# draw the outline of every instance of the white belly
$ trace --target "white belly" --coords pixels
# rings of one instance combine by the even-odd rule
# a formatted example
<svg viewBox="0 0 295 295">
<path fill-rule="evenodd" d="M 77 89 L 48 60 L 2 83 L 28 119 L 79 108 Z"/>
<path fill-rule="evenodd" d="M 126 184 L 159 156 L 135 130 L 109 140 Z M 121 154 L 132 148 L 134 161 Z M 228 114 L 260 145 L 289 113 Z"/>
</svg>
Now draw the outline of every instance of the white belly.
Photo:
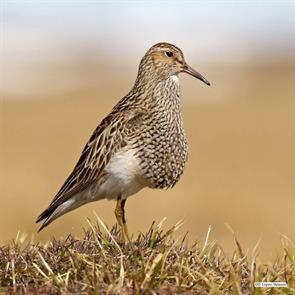
<svg viewBox="0 0 295 295">
<path fill-rule="evenodd" d="M 109 199 L 116 199 L 119 197 L 125 199 L 134 194 L 146 186 L 147 186 L 141 175 L 141 172 L 138 159 L 134 155 L 134 151 L 130 150 L 126 151 L 122 150 L 114 155 L 105 168 L 106 178 L 100 179 L 97 183 L 93 184 L 85 190 L 78 193 L 70 198 L 59 206 L 54 212 L 50 218 L 52 221 L 62 215 L 84 204 L 106 198 Z"/>
<path fill-rule="evenodd" d="M 93 193 L 95 200 L 98 200 L 104 198 L 111 199 L 115 199 L 119 197 L 126 198 L 134 194 L 146 186 L 141 176 L 141 172 L 139 164 L 139 160 L 134 156 L 135 150 L 123 150 L 116 153 L 110 160 L 105 169 L 107 173 L 107 177 L 103 183 L 99 183 L 97 184 Z"/>
</svg>

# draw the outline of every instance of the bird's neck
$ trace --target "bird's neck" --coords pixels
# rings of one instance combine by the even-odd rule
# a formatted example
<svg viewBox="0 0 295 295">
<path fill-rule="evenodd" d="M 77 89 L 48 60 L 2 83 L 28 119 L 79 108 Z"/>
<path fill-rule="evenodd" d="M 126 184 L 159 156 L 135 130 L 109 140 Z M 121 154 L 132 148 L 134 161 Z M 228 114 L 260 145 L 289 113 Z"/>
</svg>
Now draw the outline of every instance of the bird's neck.
<svg viewBox="0 0 295 295">
<path fill-rule="evenodd" d="M 141 77 L 141 79 L 137 79 L 133 88 L 131 92 L 138 94 L 132 97 L 137 97 L 138 102 L 141 104 L 143 103 L 152 107 L 157 107 L 169 109 L 173 108 L 179 109 L 180 105 L 180 86 L 179 79 L 177 75 L 173 75 L 165 79 L 158 79 L 154 77 Z"/>
</svg>

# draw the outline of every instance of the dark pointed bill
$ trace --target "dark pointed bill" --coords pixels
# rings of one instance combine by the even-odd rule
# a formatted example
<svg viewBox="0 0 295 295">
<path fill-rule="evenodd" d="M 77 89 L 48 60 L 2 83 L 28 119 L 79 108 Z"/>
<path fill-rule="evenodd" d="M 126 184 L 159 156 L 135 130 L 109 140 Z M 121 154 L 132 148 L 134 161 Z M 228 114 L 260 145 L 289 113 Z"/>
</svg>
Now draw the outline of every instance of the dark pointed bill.
<svg viewBox="0 0 295 295">
<path fill-rule="evenodd" d="M 206 79 L 198 72 L 188 65 L 186 64 L 183 69 L 183 71 L 187 73 L 200 80 L 209 86 L 210 86 L 210 82 Z"/>
</svg>

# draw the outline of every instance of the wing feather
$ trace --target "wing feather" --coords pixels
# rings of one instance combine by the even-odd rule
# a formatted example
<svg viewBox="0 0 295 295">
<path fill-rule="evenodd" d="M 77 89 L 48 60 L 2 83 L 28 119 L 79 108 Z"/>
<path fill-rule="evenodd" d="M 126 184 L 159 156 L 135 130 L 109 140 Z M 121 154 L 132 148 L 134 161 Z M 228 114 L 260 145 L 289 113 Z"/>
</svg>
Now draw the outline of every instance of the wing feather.
<svg viewBox="0 0 295 295">
<path fill-rule="evenodd" d="M 95 130 L 84 148 L 80 157 L 75 167 L 48 207 L 39 217 L 37 221 L 38 222 L 44 219 L 48 219 L 58 206 L 63 203 L 77 193 L 82 191 L 92 183 L 98 180 L 101 176 L 107 164 L 114 153 L 128 144 L 128 138 L 138 132 L 139 134 L 141 132 L 140 123 L 145 112 L 142 110 L 134 110 L 130 111 L 125 111 L 124 114 L 114 111 L 107 116 Z M 46 221 L 43 226 L 47 226 Z"/>
<path fill-rule="evenodd" d="M 121 137 L 122 130 L 119 128 L 121 124 L 107 117 L 96 129 L 84 149 L 77 164 L 70 175 L 56 195 L 50 204 L 52 205 L 58 201 L 63 195 L 72 195 L 81 191 L 90 184 L 99 178 L 109 159 L 111 155 L 115 153 L 118 149 L 123 147 L 125 143 L 122 137 L 118 142 L 120 145 L 114 146 L 109 144 L 113 142 L 110 138 L 115 137 Z M 116 129 L 112 128 L 113 125 L 118 125 Z M 107 145 L 109 149 L 105 149 Z M 111 129 L 114 131 L 111 133 Z"/>
</svg>

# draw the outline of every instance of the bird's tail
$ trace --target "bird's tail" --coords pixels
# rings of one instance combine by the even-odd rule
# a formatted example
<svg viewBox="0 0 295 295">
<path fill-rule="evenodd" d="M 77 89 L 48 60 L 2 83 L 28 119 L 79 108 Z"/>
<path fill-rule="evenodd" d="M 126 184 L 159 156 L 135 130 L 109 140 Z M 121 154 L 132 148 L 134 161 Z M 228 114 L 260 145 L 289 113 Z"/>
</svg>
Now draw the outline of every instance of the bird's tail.
<svg viewBox="0 0 295 295">
<path fill-rule="evenodd" d="M 40 214 L 36 221 L 36 223 L 40 222 L 44 220 L 43 224 L 42 225 L 38 231 L 39 232 L 44 228 L 54 221 L 54 220 L 68 212 L 73 210 L 79 207 L 85 203 L 86 202 L 82 199 L 76 198 L 78 196 L 76 195 L 72 196 L 65 196 L 56 202 L 51 203 L 49 207 Z"/>
<path fill-rule="evenodd" d="M 36 221 L 36 223 L 38 223 L 42 221 L 44 221 L 42 225 L 39 229 L 38 232 L 39 232 L 44 228 L 47 226 L 57 218 L 61 215 L 57 216 L 56 211 L 58 207 L 58 205 L 51 204 L 46 210 L 45 210 L 40 214 Z"/>
</svg>

